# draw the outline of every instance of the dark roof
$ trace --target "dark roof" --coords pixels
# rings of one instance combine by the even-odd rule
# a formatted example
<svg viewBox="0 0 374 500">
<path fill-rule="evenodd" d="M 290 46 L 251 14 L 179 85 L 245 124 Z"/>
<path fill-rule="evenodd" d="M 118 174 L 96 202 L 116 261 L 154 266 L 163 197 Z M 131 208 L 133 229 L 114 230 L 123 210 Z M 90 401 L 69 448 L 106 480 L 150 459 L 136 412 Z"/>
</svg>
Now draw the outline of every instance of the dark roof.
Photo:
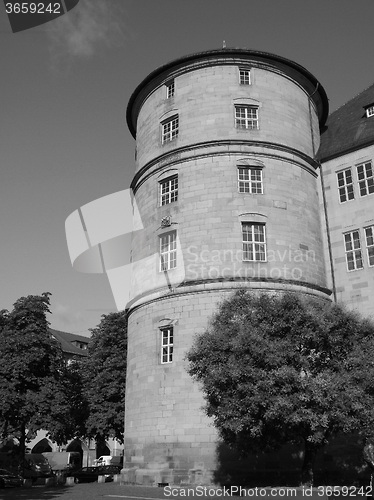
<svg viewBox="0 0 374 500">
<path fill-rule="evenodd" d="M 322 133 L 321 144 L 318 154 L 320 160 L 325 161 L 369 145 L 374 143 L 374 117 L 366 118 L 366 108 L 374 103 L 374 83 L 372 85 L 332 113 L 327 119 L 326 126 Z"/>
<path fill-rule="evenodd" d="M 82 356 L 87 356 L 88 354 L 87 350 L 78 347 L 72 342 L 80 342 L 88 344 L 92 341 L 89 337 L 87 337 L 60 331 L 55 330 L 50 328 L 50 332 L 55 339 L 59 342 L 64 353 Z"/>
<path fill-rule="evenodd" d="M 159 67 L 149 74 L 137 87 L 131 96 L 127 107 L 126 116 L 127 124 L 132 135 L 136 139 L 136 128 L 137 116 L 141 105 L 147 93 L 148 86 L 152 83 L 157 85 L 172 72 L 188 67 L 193 70 L 198 68 L 200 64 L 213 64 L 214 60 L 220 64 L 232 64 L 234 60 L 238 61 L 246 59 L 252 61 L 263 62 L 272 67 L 279 69 L 285 73 L 293 76 L 308 92 L 311 98 L 315 103 L 319 119 L 320 127 L 324 125 L 328 115 L 328 99 L 325 90 L 319 82 L 309 71 L 299 64 L 280 56 L 265 52 L 240 48 L 222 48 L 195 53 L 179 58 Z"/>
</svg>

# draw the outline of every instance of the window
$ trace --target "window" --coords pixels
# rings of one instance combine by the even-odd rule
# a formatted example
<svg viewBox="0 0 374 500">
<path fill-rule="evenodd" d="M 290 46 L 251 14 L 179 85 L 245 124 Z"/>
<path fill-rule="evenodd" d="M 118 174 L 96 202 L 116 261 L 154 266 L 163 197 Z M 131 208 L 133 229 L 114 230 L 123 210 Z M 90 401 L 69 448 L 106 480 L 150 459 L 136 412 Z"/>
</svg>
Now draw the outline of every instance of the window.
<svg viewBox="0 0 374 500">
<path fill-rule="evenodd" d="M 368 118 L 372 116 L 374 116 L 374 105 L 372 105 L 367 108 L 366 109 L 366 115 Z"/>
<path fill-rule="evenodd" d="M 166 98 L 168 99 L 172 97 L 174 97 L 175 93 L 175 85 L 174 80 L 167 82 L 166 84 Z"/>
<path fill-rule="evenodd" d="M 179 126 L 179 120 L 178 116 L 174 116 L 161 124 L 162 126 L 162 142 L 163 144 L 170 141 L 174 140 L 178 136 Z"/>
<path fill-rule="evenodd" d="M 258 129 L 258 108 L 254 106 L 235 106 L 235 124 L 236 128 L 253 129 Z"/>
<path fill-rule="evenodd" d="M 176 231 L 172 231 L 160 237 L 160 271 L 166 271 L 172 269 L 176 267 L 176 259 L 177 255 L 176 244 Z"/>
<path fill-rule="evenodd" d="M 374 266 L 374 226 L 372 226 L 364 228 L 365 232 L 366 242 L 367 254 L 368 258 L 369 266 Z"/>
<path fill-rule="evenodd" d="M 72 342 L 75 346 L 81 349 L 87 349 L 88 346 L 87 343 L 82 342 L 78 341 L 74 341 L 76 342 Z"/>
<path fill-rule="evenodd" d="M 241 68 L 239 68 L 239 80 L 241 85 L 250 85 L 251 81 L 250 80 L 250 70 Z"/>
<path fill-rule="evenodd" d="M 244 222 L 246 223 L 242 223 L 243 249 L 243 261 L 266 261 L 266 251 L 265 228 L 265 224 L 260 224 L 248 223 Z"/>
<path fill-rule="evenodd" d="M 161 363 L 163 364 L 167 363 L 171 363 L 173 358 L 173 327 L 169 327 L 161 329 Z"/>
<path fill-rule="evenodd" d="M 354 199 L 354 195 L 352 175 L 351 168 L 349 168 L 344 170 L 337 173 L 337 178 L 339 194 L 340 202 L 342 203 L 348 200 Z"/>
<path fill-rule="evenodd" d="M 344 234 L 344 238 L 346 259 L 348 271 L 350 271 L 363 268 L 363 264 L 359 231 L 356 230 L 351 232 Z"/>
<path fill-rule="evenodd" d="M 357 173 L 358 175 L 360 195 L 363 196 L 374 193 L 374 178 L 372 165 L 371 161 L 370 161 L 357 166 Z"/>
<path fill-rule="evenodd" d="M 178 176 L 173 176 L 160 182 L 160 204 L 161 206 L 177 201 L 178 197 Z"/>
<path fill-rule="evenodd" d="M 240 193 L 244 193 L 261 194 L 263 193 L 262 174 L 262 170 L 260 169 L 248 167 L 238 167 L 238 189 Z"/>
</svg>

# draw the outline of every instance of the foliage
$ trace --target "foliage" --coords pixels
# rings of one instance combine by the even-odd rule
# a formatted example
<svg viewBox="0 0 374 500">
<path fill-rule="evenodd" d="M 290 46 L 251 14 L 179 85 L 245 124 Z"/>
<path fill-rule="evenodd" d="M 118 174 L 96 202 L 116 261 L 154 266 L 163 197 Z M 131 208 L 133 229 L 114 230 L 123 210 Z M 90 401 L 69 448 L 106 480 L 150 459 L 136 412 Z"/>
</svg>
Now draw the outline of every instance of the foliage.
<svg viewBox="0 0 374 500">
<path fill-rule="evenodd" d="M 310 484 L 313 480 L 313 465 L 316 453 L 334 434 L 358 431 L 369 434 L 374 425 L 374 327 L 371 322 L 333 303 L 310 298 L 306 300 L 290 292 L 280 295 L 260 294 L 240 291 L 222 304 L 206 331 L 196 339 L 187 356 L 190 374 L 201 383 L 206 402 L 206 413 L 214 419 L 215 425 L 224 441 L 244 454 L 256 449 L 265 450 L 275 449 L 286 443 L 303 442 L 305 447 L 302 481 Z"/>
<path fill-rule="evenodd" d="M 83 379 L 81 366 L 81 362 L 76 360 L 69 363 L 65 363 L 61 369 L 59 385 L 49 383 L 42 387 L 39 395 L 41 407 L 44 407 L 47 416 L 44 421 L 44 427 L 48 432 L 49 437 L 59 445 L 65 444 L 74 437 L 81 437 L 86 435 L 86 421 L 88 417 L 88 403 L 85 397 L 84 392 Z"/>
<path fill-rule="evenodd" d="M 49 418 L 51 408 L 49 396 L 56 390 L 60 383 L 63 360 L 60 346 L 50 337 L 46 315 L 49 311 L 49 293 L 44 293 L 40 296 L 31 296 L 23 297 L 17 300 L 12 311 L 2 310 L 0 314 L 0 398 L 2 402 L 0 409 L 0 431 L 3 438 L 13 433 L 20 441 L 22 454 L 25 448 L 25 436 L 26 430 L 32 432 L 44 427 Z"/>
<path fill-rule="evenodd" d="M 123 443 L 125 400 L 126 370 L 127 356 L 127 316 L 125 312 L 119 312 L 102 316 L 101 322 L 96 328 L 91 330 L 92 334 L 92 340 L 89 346 L 89 355 L 84 366 L 84 375 L 85 393 L 89 406 L 89 416 L 87 420 L 87 435 L 98 440 L 103 440 L 109 437 L 114 437 Z"/>
</svg>

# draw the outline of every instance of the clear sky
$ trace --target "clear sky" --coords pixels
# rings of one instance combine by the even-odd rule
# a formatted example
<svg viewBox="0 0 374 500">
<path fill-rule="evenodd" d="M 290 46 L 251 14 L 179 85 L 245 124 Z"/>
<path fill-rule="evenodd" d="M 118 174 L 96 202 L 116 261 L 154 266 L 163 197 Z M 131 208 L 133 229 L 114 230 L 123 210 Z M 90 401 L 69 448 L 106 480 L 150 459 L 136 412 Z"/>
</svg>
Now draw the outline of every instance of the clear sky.
<svg viewBox="0 0 374 500">
<path fill-rule="evenodd" d="M 330 110 L 334 110 L 374 82 L 373 35 L 374 0 L 82 0 L 68 14 L 42 26 L 12 34 L 2 1 L 0 7 L 0 171 L 0 309 L 11 309 L 14 302 L 21 296 L 51 292 L 51 328 L 85 335 L 100 322 L 100 316 L 116 310 L 106 275 L 82 274 L 72 269 L 66 245 L 64 223 L 70 213 L 93 200 L 129 187 L 134 171 L 134 140 L 127 128 L 125 117 L 127 103 L 135 87 L 156 67 L 190 53 L 221 48 L 224 40 L 227 46 L 270 52 L 293 60 L 308 69 L 324 87 L 330 100 Z"/>
</svg>

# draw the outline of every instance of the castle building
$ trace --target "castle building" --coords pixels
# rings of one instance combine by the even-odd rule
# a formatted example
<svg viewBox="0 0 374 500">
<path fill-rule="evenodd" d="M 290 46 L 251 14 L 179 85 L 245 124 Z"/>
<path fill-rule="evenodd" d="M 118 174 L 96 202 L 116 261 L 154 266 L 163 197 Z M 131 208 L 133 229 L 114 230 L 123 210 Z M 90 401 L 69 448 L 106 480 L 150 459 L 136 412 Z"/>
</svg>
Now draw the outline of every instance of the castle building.
<svg viewBox="0 0 374 500">
<path fill-rule="evenodd" d="M 324 89 L 312 74 L 297 63 L 272 54 L 250 50 L 225 48 L 186 56 L 158 68 L 145 78 L 131 96 L 127 110 L 127 124 L 136 141 L 136 171 L 131 185 L 144 229 L 133 234 L 132 250 L 135 279 L 128 308 L 128 355 L 125 428 L 125 471 L 129 479 L 139 483 L 208 483 L 216 464 L 217 434 L 202 409 L 204 402 L 199 388 L 186 372 L 185 354 L 196 335 L 204 331 L 219 302 L 238 288 L 273 292 L 284 290 L 328 300 L 344 286 L 347 294 L 365 293 L 365 278 L 347 280 L 347 285 L 332 283 L 331 262 L 347 259 L 348 266 L 358 265 L 356 226 L 339 228 L 331 213 L 329 220 L 329 238 L 325 235 L 325 206 L 331 207 L 335 200 L 321 201 L 320 164 L 317 157 L 321 132 L 328 116 L 328 101 Z M 326 148 L 321 160 L 326 168 L 325 186 L 333 184 L 326 176 L 348 169 Z M 363 218 L 359 228 L 361 238 L 371 238 L 369 217 L 364 215 L 365 205 L 359 206 Z M 370 176 L 366 156 L 355 159 L 364 166 L 354 174 Z M 338 231 L 343 231 L 347 257 L 337 248 Z"/>
</svg>

